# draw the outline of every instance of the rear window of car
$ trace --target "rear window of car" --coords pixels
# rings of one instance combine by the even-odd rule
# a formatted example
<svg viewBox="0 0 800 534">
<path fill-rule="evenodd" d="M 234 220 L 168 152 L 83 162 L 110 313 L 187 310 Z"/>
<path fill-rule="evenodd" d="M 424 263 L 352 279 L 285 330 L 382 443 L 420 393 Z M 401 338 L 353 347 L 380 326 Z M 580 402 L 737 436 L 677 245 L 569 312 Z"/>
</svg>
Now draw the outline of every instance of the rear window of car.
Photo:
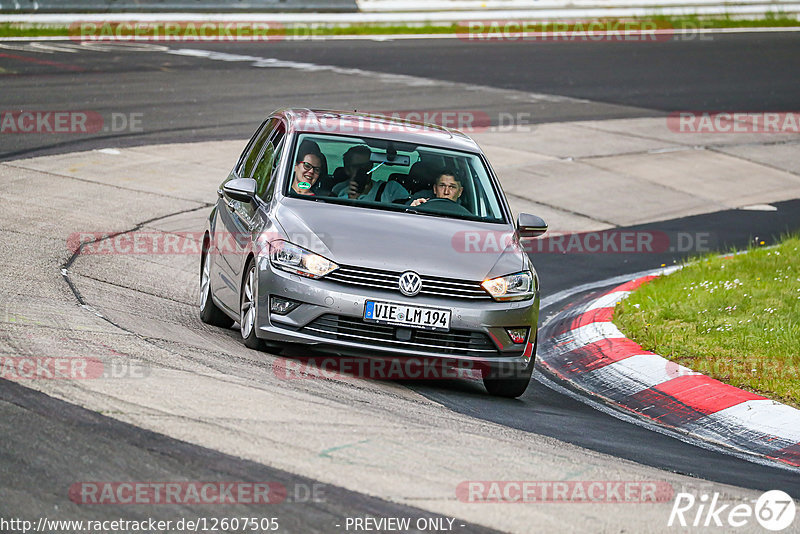
<svg viewBox="0 0 800 534">
<path fill-rule="evenodd" d="M 294 150 L 294 159 L 286 185 L 285 195 L 312 200 L 339 203 L 364 208 L 404 211 L 434 216 L 502 223 L 506 222 L 499 191 L 481 157 L 477 154 L 438 147 L 411 144 L 380 139 L 324 134 L 305 134 L 299 134 Z M 319 171 L 301 163 L 304 159 L 313 162 L 320 160 Z M 312 152 L 316 157 L 303 157 Z M 316 176 L 316 181 L 308 187 Z"/>
</svg>

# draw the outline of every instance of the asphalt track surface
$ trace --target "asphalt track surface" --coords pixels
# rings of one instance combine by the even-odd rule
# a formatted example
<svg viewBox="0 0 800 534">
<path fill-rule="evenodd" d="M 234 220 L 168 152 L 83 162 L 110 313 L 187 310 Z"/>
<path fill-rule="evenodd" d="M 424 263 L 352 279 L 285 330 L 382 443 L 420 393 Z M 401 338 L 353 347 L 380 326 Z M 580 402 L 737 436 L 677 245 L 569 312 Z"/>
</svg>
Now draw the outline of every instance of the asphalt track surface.
<svg viewBox="0 0 800 534">
<path fill-rule="evenodd" d="M 800 35 L 779 33 L 771 34 L 716 36 L 710 42 L 698 39 L 663 43 L 484 43 L 472 45 L 457 40 L 376 42 L 360 41 L 196 45 L 192 48 L 394 73 L 591 100 L 591 105 L 570 102 L 513 108 L 504 102 L 504 110 L 534 109 L 534 122 L 662 115 L 675 110 L 720 110 L 771 111 L 800 109 Z M 16 44 L 1 43 L 2 90 L 0 109 L 89 109 L 104 113 L 144 113 L 147 120 L 143 132 L 106 132 L 91 136 L 2 136 L 0 159 L 127 145 L 247 137 L 267 111 L 275 107 L 320 101 L 329 107 L 387 106 L 358 91 L 357 83 L 349 92 L 332 94 L 322 86 L 284 87 L 240 62 L 210 62 L 203 58 L 116 50 L 39 52 Z M 4 486 L 41 492 L 41 501 L 55 504 L 56 494 L 42 490 L 57 472 L 55 486 L 76 480 L 76 473 L 102 480 L 102 464 L 125 463 L 143 479 L 176 476 L 199 480 L 223 475 L 242 480 L 284 480 L 288 484 L 309 484 L 313 481 L 144 431 L 0 380 L 0 402 L 4 432 L 0 452 Z M 479 386 L 462 383 L 408 383 L 409 387 L 455 411 L 675 472 L 753 489 L 782 489 L 793 495 L 800 495 L 800 477 L 790 471 L 766 467 L 702 449 L 608 416 L 534 381 L 523 398 L 511 401 L 487 398 Z M 706 231 L 714 233 L 718 250 L 747 245 L 756 235 L 771 242 L 784 231 L 800 229 L 800 200 L 778 204 L 778 212 L 723 212 L 645 225 L 665 231 Z M 581 284 L 669 264 L 681 258 L 675 254 L 543 255 L 533 258 L 549 294 Z M 295 529 L 322 530 L 335 517 L 358 514 L 430 516 L 421 511 L 335 488 L 325 504 L 308 503 Z M 49 455 L 61 458 L 45 468 L 35 464 Z M 70 443 L 66 450 L 54 443 Z M 164 508 L 165 517 L 176 511 Z"/>
<path fill-rule="evenodd" d="M 793 495 L 800 489 L 800 477 L 795 473 L 741 461 L 720 453 L 685 444 L 671 437 L 652 432 L 600 413 L 577 401 L 556 392 L 539 382 L 534 382 L 525 394 L 517 400 L 499 401 L 489 410 L 477 393 L 479 388 L 471 384 L 444 382 L 433 387 L 426 384 L 416 385 L 417 391 L 459 412 L 523 430 L 553 437 L 587 448 L 676 472 L 743 487 L 766 490 L 772 487 L 781 488 Z M 756 235 L 772 243 L 782 233 L 800 226 L 800 199 L 776 204 L 778 212 L 747 212 L 732 210 L 626 228 L 641 231 L 689 232 L 702 231 L 718 237 L 714 247 L 720 251 L 746 247 Z M 596 280 L 604 280 L 621 274 L 645 271 L 678 262 L 685 256 L 674 253 L 648 254 L 538 254 L 533 257 L 542 282 L 554 293 Z M 602 294 L 603 290 L 618 284 L 609 285 L 578 293 L 544 310 L 539 323 L 567 304 L 591 293 Z"/>
<path fill-rule="evenodd" d="M 217 506 L 212 513 L 198 513 L 198 507 L 174 505 L 132 507 L 122 504 L 81 508 L 80 520 L 100 520 L 120 517 L 140 521 L 151 519 L 166 521 L 182 517 L 278 517 L 281 532 L 328 532 L 337 530 L 345 517 L 408 517 L 414 523 L 420 518 L 440 518 L 435 514 L 329 485 L 322 485 L 311 479 L 217 452 L 135 427 L 61 401 L 5 380 L 0 380 L 0 413 L 3 423 L 3 438 L 0 448 L 3 502 L 0 507 L 3 518 L 45 516 L 50 508 L 54 515 L 76 480 L 112 480 L 122 472 L 134 473 L 143 480 L 241 481 L 247 483 L 276 482 L 285 488 L 285 499 L 269 506 L 264 514 L 265 504 L 235 504 Z M 38 507 L 32 510 L 23 505 L 14 506 L 16 492 L 35 495 Z M 459 532 L 489 533 L 496 531 L 459 521 Z"/>
<path fill-rule="evenodd" d="M 591 101 L 587 104 L 569 101 L 560 103 L 504 102 L 498 106 L 487 101 L 466 109 L 485 109 L 495 122 L 499 113 L 529 113 L 531 122 L 661 116 L 673 111 L 797 111 L 800 92 L 800 33 L 767 33 L 763 34 L 696 35 L 660 43 L 626 42 L 565 43 L 467 42 L 458 39 L 375 41 L 310 41 L 247 43 L 167 43 L 170 49 L 191 48 L 406 75 Z M 104 48 L 102 43 L 89 43 L 94 48 L 69 41 L 36 44 L 0 42 L 0 64 L 3 82 L 2 109 L 85 110 L 100 112 L 108 121 L 110 113 L 144 113 L 142 131 L 99 132 L 93 135 L 5 135 L 0 146 L 0 159 L 96 148 L 106 141 L 118 146 L 249 137 L 259 118 L 276 107 L 307 106 L 311 103 L 343 109 L 465 109 L 458 101 L 432 103 L 424 94 L 404 101 L 402 86 L 394 99 L 384 100 L 359 90 L 357 82 L 347 90 L 332 90 L 310 75 L 307 83 L 289 87 L 274 81 L 267 69 L 248 69 L 248 63 L 215 61 L 189 56 L 123 51 L 136 43 L 123 43 L 115 48 Z M 66 51 L 46 53 L 59 47 Z"/>
</svg>

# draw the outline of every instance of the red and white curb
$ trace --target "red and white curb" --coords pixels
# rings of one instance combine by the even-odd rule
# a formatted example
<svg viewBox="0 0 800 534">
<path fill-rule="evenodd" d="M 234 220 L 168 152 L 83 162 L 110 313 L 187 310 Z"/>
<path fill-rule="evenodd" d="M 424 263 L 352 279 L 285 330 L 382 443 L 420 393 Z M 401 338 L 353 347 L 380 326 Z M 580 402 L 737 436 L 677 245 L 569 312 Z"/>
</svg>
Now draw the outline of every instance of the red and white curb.
<svg viewBox="0 0 800 534">
<path fill-rule="evenodd" d="M 648 275 L 620 285 L 602 295 L 563 311 L 547 323 L 540 333 L 540 338 L 550 340 L 539 350 L 538 359 L 544 370 L 568 382 L 579 389 L 637 416 L 698 439 L 732 448 L 740 452 L 779 461 L 800 468 L 800 410 L 723 383 L 645 350 L 618 330 L 612 321 L 614 306 L 638 287 L 657 276 Z"/>
</svg>

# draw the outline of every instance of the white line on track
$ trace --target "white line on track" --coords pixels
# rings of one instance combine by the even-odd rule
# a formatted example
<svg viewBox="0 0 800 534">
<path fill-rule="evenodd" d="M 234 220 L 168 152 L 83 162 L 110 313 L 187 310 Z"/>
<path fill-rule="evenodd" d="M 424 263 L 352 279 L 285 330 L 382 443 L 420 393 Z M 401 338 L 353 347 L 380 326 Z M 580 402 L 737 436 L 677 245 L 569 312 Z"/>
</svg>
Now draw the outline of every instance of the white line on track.
<svg viewBox="0 0 800 534">
<path fill-rule="evenodd" d="M 347 35 L 283 35 L 281 41 L 318 41 L 359 40 L 384 41 L 419 39 L 463 39 L 465 43 L 499 42 L 504 40 L 510 42 L 516 42 L 508 38 L 504 39 L 495 38 L 489 39 L 469 38 L 463 34 L 455 33 L 445 34 L 397 34 Z M 729 28 L 708 28 L 664 30 L 661 34 L 668 35 L 683 36 L 729 34 L 775 33 L 800 32 L 800 26 L 794 27 Z M 135 39 L 131 38 L 87 40 L 83 42 L 123 42 L 132 43 L 151 42 L 155 44 L 188 44 L 224 42 L 262 42 L 258 40 L 239 39 L 235 40 L 205 40 L 201 39 L 180 41 L 176 39 L 167 42 L 152 39 L 142 38 Z M 43 36 L 41 37 L 0 37 L 0 41 L 68 41 L 81 42 L 79 38 L 66 36 Z M 525 42 L 524 38 L 529 37 L 531 43 L 542 42 L 559 42 L 559 40 L 543 41 L 538 37 L 540 33 L 519 33 L 516 40 Z M 580 41 L 576 38 L 572 41 L 564 37 L 563 42 L 571 42 Z M 4 20 L 0 16 L 0 22 L 9 22 Z M 187 20 L 201 20 L 194 18 Z M 161 21 L 168 19 L 155 19 Z"/>
<path fill-rule="evenodd" d="M 250 62 L 252 67 L 261 68 L 286 68 L 304 71 L 328 72 L 350 76 L 359 76 L 376 80 L 391 84 L 401 84 L 414 87 L 452 87 L 474 92 L 489 93 L 527 102 L 565 102 L 585 104 L 592 104 L 590 100 L 547 94 L 519 91 L 466 83 L 445 81 L 436 79 L 351 68 L 305 62 L 300 62 L 280 59 L 212 51 L 201 49 L 182 48 L 167 50 L 168 54 L 205 58 L 212 60 L 231 62 Z"/>
</svg>

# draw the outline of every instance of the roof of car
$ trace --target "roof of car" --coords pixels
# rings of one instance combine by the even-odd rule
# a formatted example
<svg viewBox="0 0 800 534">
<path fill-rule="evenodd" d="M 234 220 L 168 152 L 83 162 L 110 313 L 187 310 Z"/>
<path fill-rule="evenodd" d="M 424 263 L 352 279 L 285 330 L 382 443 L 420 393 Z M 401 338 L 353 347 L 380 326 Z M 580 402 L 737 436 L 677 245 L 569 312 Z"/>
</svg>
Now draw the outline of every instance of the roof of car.
<svg viewBox="0 0 800 534">
<path fill-rule="evenodd" d="M 299 108 L 277 110 L 273 115 L 283 116 L 289 124 L 289 128 L 301 132 L 309 132 L 327 134 L 342 134 L 363 137 L 370 137 L 391 140 L 419 145 L 429 145 L 473 152 L 480 152 L 478 145 L 468 136 L 457 130 L 433 124 L 374 114 L 353 112 Z"/>
</svg>

